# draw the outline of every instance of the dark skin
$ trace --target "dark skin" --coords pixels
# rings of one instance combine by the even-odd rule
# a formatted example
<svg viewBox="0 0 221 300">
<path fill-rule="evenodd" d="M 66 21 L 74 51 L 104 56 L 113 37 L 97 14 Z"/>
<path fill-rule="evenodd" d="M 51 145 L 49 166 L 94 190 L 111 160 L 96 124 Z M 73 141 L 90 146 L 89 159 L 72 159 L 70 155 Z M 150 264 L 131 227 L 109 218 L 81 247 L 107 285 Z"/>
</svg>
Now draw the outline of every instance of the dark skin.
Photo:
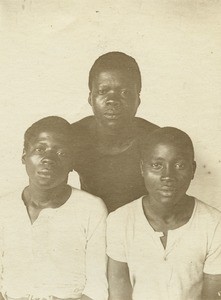
<svg viewBox="0 0 221 300">
<path fill-rule="evenodd" d="M 46 208 L 56 208 L 62 206 L 69 198 L 71 194 L 71 187 L 67 183 L 68 175 L 72 168 L 71 150 L 69 146 L 68 138 L 62 134 L 44 131 L 39 133 L 34 137 L 32 138 L 27 148 L 23 150 L 22 161 L 25 164 L 27 172 L 29 176 L 29 185 L 24 190 L 22 196 L 24 202 L 27 208 L 30 220 L 32 224 L 36 221 L 41 211 Z M 94 300 L 85 295 L 82 295 L 81 300 Z M 1 293 L 0 294 L 0 299 L 4 299 Z M 70 300 L 73 298 L 69 298 L 65 300 Z"/>
<path fill-rule="evenodd" d="M 155 231 L 164 233 L 162 234 L 164 235 L 160 238 L 164 248 L 166 248 L 167 240 L 168 230 L 172 230 L 178 228 L 182 226 L 188 222 L 192 214 L 194 206 L 194 198 L 185 195 L 182 201 L 175 206 L 166 209 L 162 209 L 158 211 L 158 207 L 151 204 L 150 197 L 148 196 L 143 197 L 143 207 L 144 213 L 150 224 Z"/>
<path fill-rule="evenodd" d="M 42 190 L 40 193 L 34 189 L 33 190 L 32 186 L 27 186 L 24 190 L 22 196 L 24 202 L 27 208 L 27 209 L 31 223 L 33 224 L 38 217 L 41 211 L 42 210 L 46 208 L 57 208 L 63 205 L 69 198 L 71 194 L 71 187 L 67 185 L 62 186 L 64 187 L 59 187 L 56 189 L 51 190 L 47 190 L 42 193 Z"/>
<path fill-rule="evenodd" d="M 154 144 L 146 155 L 145 160 L 141 164 L 142 173 L 149 195 L 143 197 L 143 207 L 144 213 L 148 221 L 155 231 L 163 233 L 161 240 L 163 247 L 166 248 L 168 230 L 172 230 L 180 227 L 188 222 L 192 215 L 194 207 L 194 199 L 186 194 L 189 185 L 194 176 L 196 165 L 193 159 L 193 153 L 187 151 L 186 147 L 178 147 L 172 143 L 164 144 L 160 143 Z M 108 274 L 110 290 L 110 295 L 109 300 L 132 300 L 130 280 L 127 263 L 116 261 L 109 257 L 108 268 Z M 221 289 L 221 274 L 213 275 L 203 273 L 203 281 L 202 300 L 215 300 L 220 299 L 219 292 Z"/>
<path fill-rule="evenodd" d="M 149 192 L 148 196 L 143 197 L 143 207 L 144 213 L 148 221 L 155 231 L 162 232 L 164 236 L 160 238 L 165 249 L 166 247 L 168 230 L 172 230 L 180 227 L 187 223 L 191 216 L 194 208 L 194 199 L 185 194 L 194 176 L 196 165 L 192 158 L 193 157 L 192 153 L 182 151 L 182 148 L 177 147 L 171 143 L 166 144 L 158 142 L 157 144 L 153 145 L 147 154 L 145 161 L 140 164 L 146 187 Z"/>
<path fill-rule="evenodd" d="M 132 77 L 123 71 L 115 70 L 104 70 L 95 77 L 92 82 L 92 88 L 89 95 L 88 102 L 92 107 L 96 121 L 96 128 L 98 148 L 101 153 L 108 154 L 115 154 L 123 152 L 130 147 L 134 140 L 133 123 L 135 114 L 140 103 L 139 93 Z"/>
<path fill-rule="evenodd" d="M 68 145 L 68 141 L 66 137 L 62 135 L 59 135 L 53 132 L 39 132 L 36 137 L 32 138 L 27 149 L 23 149 L 22 161 L 26 168 L 29 178 L 29 185 L 24 190 L 22 195 L 32 224 L 38 217 L 41 210 L 47 208 L 56 208 L 62 205 L 69 199 L 71 192 L 71 187 L 67 185 L 68 174 L 71 170 L 71 151 Z"/>
<path fill-rule="evenodd" d="M 109 300 L 132 300 L 132 287 L 130 281 L 129 275 L 129 271 L 127 263 L 116 261 L 110 258 L 108 260 L 108 272 L 109 292 Z"/>
</svg>

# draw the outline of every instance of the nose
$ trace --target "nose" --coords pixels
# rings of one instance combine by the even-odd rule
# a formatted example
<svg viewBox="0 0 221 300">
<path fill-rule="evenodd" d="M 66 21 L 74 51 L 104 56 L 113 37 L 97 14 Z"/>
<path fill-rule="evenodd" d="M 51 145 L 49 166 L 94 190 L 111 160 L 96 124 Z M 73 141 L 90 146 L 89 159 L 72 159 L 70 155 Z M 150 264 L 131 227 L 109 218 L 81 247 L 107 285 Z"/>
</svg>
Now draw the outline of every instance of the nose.
<svg viewBox="0 0 221 300">
<path fill-rule="evenodd" d="M 56 155 L 52 152 L 54 151 L 49 151 L 51 150 L 47 151 L 46 150 L 44 157 L 42 158 L 42 162 L 43 164 L 54 165 L 56 164 Z"/>
<path fill-rule="evenodd" d="M 175 179 L 174 173 L 174 169 L 171 166 L 167 165 L 168 166 L 164 166 L 163 171 L 162 169 L 161 180 L 166 181 L 174 181 Z"/>
<path fill-rule="evenodd" d="M 109 92 L 108 95 L 106 103 L 109 105 L 115 106 L 119 106 L 120 102 L 120 97 L 117 92 L 112 90 L 112 91 Z"/>
</svg>

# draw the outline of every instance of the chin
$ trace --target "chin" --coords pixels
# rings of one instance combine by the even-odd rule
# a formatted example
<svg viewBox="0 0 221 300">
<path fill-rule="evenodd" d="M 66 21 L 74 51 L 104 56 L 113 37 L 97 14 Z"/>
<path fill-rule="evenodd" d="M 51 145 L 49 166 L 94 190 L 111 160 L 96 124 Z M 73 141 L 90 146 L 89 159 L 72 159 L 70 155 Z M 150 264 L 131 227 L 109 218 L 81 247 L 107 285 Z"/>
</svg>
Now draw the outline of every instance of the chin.
<svg viewBox="0 0 221 300">
<path fill-rule="evenodd" d="M 121 121 L 120 123 L 118 120 L 105 120 L 105 122 L 102 122 L 102 127 L 109 129 L 114 130 L 120 129 L 124 127 Z"/>
<path fill-rule="evenodd" d="M 161 204 L 170 205 L 176 205 L 178 201 L 173 197 L 164 197 L 159 200 L 159 201 Z"/>
</svg>

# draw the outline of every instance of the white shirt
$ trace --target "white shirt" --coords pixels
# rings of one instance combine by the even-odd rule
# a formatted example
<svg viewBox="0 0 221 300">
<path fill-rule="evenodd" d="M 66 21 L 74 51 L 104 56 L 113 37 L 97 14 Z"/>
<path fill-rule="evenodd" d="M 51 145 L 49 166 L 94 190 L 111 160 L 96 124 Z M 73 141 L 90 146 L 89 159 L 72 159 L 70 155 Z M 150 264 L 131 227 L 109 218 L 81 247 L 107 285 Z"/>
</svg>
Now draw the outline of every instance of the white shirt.
<svg viewBox="0 0 221 300">
<path fill-rule="evenodd" d="M 106 266 L 105 243 L 105 230 L 107 211 L 105 206 L 102 200 L 85 192 L 76 189 L 72 189 L 72 193 L 67 202 L 58 208 L 47 208 L 42 210 L 35 222 L 31 224 L 26 208 L 21 198 L 21 192 L 12 193 L 0 200 L 0 236 L 1 240 L 0 244 L 1 262 L 1 290 L 2 294 L 13 298 L 28 297 L 45 297 L 54 296 L 60 298 L 80 298 L 82 293 L 95 300 L 107 300 Z"/>
<path fill-rule="evenodd" d="M 144 300 L 148 299 L 153 300 L 195 300 L 200 299 L 203 273 L 214 274 L 221 274 L 221 212 L 200 201 L 195 199 L 195 205 L 194 210 L 190 219 L 186 224 L 177 229 L 168 231 L 167 245 L 165 250 L 162 244 L 158 233 L 153 230 L 146 218 L 143 211 L 142 202 L 142 197 L 122 207 L 110 214 L 107 220 L 107 252 L 108 256 L 117 261 L 128 263 L 130 278 L 133 288 L 133 300 Z"/>
</svg>

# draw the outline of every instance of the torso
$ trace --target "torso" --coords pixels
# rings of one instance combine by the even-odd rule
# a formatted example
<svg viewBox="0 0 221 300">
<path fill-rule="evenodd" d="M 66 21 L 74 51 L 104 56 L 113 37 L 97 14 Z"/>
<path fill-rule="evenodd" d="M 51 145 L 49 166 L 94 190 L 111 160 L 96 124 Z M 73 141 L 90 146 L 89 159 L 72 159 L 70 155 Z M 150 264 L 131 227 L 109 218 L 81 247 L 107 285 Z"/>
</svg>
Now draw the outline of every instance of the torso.
<svg viewBox="0 0 221 300">
<path fill-rule="evenodd" d="M 117 208 L 138 198 L 146 193 L 146 189 L 144 183 L 140 170 L 140 158 L 138 142 L 139 138 L 149 133 L 158 127 L 140 118 L 135 118 L 133 129 L 133 133 L 128 138 L 123 141 L 119 141 L 116 145 L 106 145 L 97 137 L 94 117 L 89 117 L 73 124 L 73 133 L 75 137 L 74 153 L 75 169 L 79 174 L 82 189 L 103 199 L 106 204 L 109 211 L 113 211 Z"/>
<path fill-rule="evenodd" d="M 176 229 L 184 225 L 188 222 L 192 215 L 194 208 L 194 206 L 195 202 L 193 197 L 188 197 L 190 196 L 185 195 L 185 204 L 187 205 L 178 208 L 177 210 L 177 214 L 170 214 L 170 210 L 168 213 L 167 217 L 161 217 L 160 213 L 158 212 L 155 213 L 151 208 L 148 202 L 148 196 L 144 196 L 142 200 L 143 210 L 144 210 L 144 214 L 151 227 L 157 232 L 162 233 L 162 235 L 160 239 L 164 248 L 166 248 L 167 243 L 168 231 Z"/>
<path fill-rule="evenodd" d="M 88 242 L 94 234 L 100 225 L 104 231 L 104 218 L 106 211 L 102 202 L 98 199 L 82 191 L 75 189 L 71 189 L 72 193 L 68 200 L 61 206 L 53 209 L 49 208 L 42 210 L 35 222 L 31 224 L 24 204 L 21 199 L 21 192 L 12 193 L 0 200 L 1 207 L 0 212 L 1 230 L 3 227 L 4 233 L 2 237 L 4 241 L 0 250 L 4 252 L 2 284 L 2 290 L 7 293 L 8 298 L 26 299 L 33 294 L 33 298 L 48 298 L 52 295 L 65 299 L 71 298 L 76 299 L 80 298 L 85 287 L 86 283 L 86 274 L 85 266 L 88 261 L 86 261 L 86 246 Z M 96 246 L 100 252 L 98 256 L 101 261 L 101 268 L 103 268 L 105 259 L 103 242 L 100 238 L 100 246 Z M 89 251 L 94 252 L 93 244 Z M 94 269 L 88 273 L 93 274 Z"/>
<path fill-rule="evenodd" d="M 220 229 L 220 212 L 196 199 L 193 213 L 188 222 L 184 225 L 168 232 L 167 248 L 164 248 L 156 232 L 147 220 L 143 210 L 142 202 L 141 198 L 123 207 L 109 215 L 108 220 L 108 231 L 109 235 L 107 248 L 109 257 L 122 261 L 127 262 L 130 270 L 130 277 L 133 288 L 133 300 L 141 299 L 144 300 L 155 299 L 200 300 L 202 284 L 203 272 L 212 274 L 219 264 L 220 257 L 210 250 L 217 247 L 217 242 L 221 238 Z M 214 233 L 217 238 L 214 240 Z"/>
<path fill-rule="evenodd" d="M 57 208 L 61 206 L 68 200 L 71 195 L 72 190 L 70 186 L 66 184 L 63 188 L 58 195 L 53 197 L 52 201 L 51 202 L 48 198 L 47 201 L 43 203 L 38 203 L 40 202 L 36 201 L 31 197 L 29 189 L 30 189 L 29 186 L 24 189 L 22 195 L 22 200 L 23 200 L 27 210 L 30 220 L 32 224 L 36 221 L 40 213 L 43 209 L 50 208 Z"/>
</svg>

